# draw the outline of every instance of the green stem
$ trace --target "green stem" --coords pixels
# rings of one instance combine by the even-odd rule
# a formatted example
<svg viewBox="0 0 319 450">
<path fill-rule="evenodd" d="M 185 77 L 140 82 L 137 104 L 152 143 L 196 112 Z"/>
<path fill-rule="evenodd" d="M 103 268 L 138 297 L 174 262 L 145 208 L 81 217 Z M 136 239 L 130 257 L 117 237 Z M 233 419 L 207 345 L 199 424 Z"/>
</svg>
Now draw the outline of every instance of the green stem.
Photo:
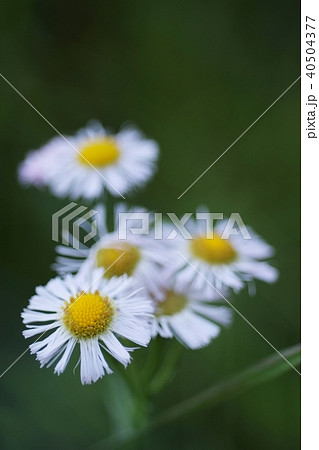
<svg viewBox="0 0 319 450">
<path fill-rule="evenodd" d="M 162 390 L 165 385 L 171 380 L 175 373 L 177 364 L 181 356 L 184 349 L 182 345 L 178 341 L 174 340 L 173 342 L 164 342 L 164 344 L 170 344 L 170 346 L 166 353 L 164 358 L 161 360 L 161 364 L 158 369 L 155 375 L 152 379 L 149 385 L 149 395 L 155 395 Z"/>
<path fill-rule="evenodd" d="M 180 418 L 196 410 L 214 406 L 251 388 L 262 383 L 275 378 L 285 373 L 291 369 L 287 362 L 282 359 L 281 356 L 276 353 L 264 359 L 255 365 L 245 370 L 239 374 L 225 381 L 211 387 L 189 398 L 170 408 L 153 422 L 157 426 Z M 281 351 L 285 358 L 289 358 L 292 365 L 300 365 L 300 344 Z"/>
<path fill-rule="evenodd" d="M 170 408 L 164 413 L 151 421 L 142 429 L 116 434 L 94 445 L 92 448 L 101 448 L 114 449 L 133 442 L 147 432 L 168 424 L 198 410 L 202 410 L 209 407 L 214 407 L 222 402 L 227 400 L 269 380 L 274 379 L 290 370 L 291 366 L 277 353 L 275 353 L 235 376 L 219 383 L 185 400 Z M 280 353 L 294 366 L 299 365 L 301 359 L 300 348 L 300 344 L 282 350 Z"/>
</svg>

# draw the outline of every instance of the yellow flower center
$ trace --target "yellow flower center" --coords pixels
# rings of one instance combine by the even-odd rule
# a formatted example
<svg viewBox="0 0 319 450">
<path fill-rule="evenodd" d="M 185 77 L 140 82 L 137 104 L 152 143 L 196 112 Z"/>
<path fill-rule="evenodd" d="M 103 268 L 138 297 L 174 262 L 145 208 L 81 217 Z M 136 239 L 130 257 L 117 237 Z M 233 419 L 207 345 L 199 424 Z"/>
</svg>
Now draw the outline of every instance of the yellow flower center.
<svg viewBox="0 0 319 450">
<path fill-rule="evenodd" d="M 186 297 L 173 291 L 168 291 L 164 300 L 158 303 L 157 307 L 156 316 L 171 316 L 183 310 L 187 305 L 188 301 Z"/>
<path fill-rule="evenodd" d="M 97 291 L 94 293 L 86 293 L 82 292 L 75 297 L 71 297 L 70 301 L 66 302 L 64 309 L 63 322 L 70 332 L 78 339 L 86 339 L 94 337 L 104 332 L 108 327 L 114 315 L 114 311 L 111 303 L 108 297 L 102 297 Z"/>
<path fill-rule="evenodd" d="M 107 248 L 103 248 L 98 251 L 96 257 L 96 262 L 98 267 L 102 267 L 107 270 L 104 275 L 105 277 L 110 278 L 114 276 L 120 276 L 124 274 L 132 275 L 140 259 L 140 252 L 138 248 L 126 243 L 116 244 L 115 242 L 114 247 Z"/>
<path fill-rule="evenodd" d="M 194 256 L 207 262 L 211 264 L 227 264 L 233 262 L 237 257 L 237 253 L 227 239 L 222 239 L 219 235 L 214 234 L 214 237 L 197 236 L 191 241 L 190 246 L 191 251 Z"/>
<path fill-rule="evenodd" d="M 119 159 L 120 152 L 116 144 L 116 140 L 110 137 L 105 137 L 93 141 L 89 141 L 82 149 L 78 157 L 81 164 L 87 165 L 91 165 L 101 167 L 109 165 L 117 161 L 118 157 Z"/>
</svg>

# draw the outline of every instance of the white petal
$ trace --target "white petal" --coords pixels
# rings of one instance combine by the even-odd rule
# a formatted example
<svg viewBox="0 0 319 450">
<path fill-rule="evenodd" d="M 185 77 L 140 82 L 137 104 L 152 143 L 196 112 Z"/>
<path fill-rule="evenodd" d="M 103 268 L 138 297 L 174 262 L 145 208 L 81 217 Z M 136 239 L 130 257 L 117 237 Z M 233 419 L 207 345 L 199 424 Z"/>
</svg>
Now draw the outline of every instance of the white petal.
<svg viewBox="0 0 319 450">
<path fill-rule="evenodd" d="M 204 305 L 196 302 L 190 305 L 191 309 L 196 312 L 222 325 L 229 325 L 232 321 L 233 314 L 231 309 L 227 307 L 221 306 Z"/>
<path fill-rule="evenodd" d="M 89 384 L 96 381 L 103 376 L 106 371 L 109 375 L 112 371 L 106 362 L 99 345 L 97 339 L 89 339 L 87 340 L 80 340 L 80 352 L 81 356 L 80 369 L 81 380 L 82 384 Z"/>
<path fill-rule="evenodd" d="M 67 344 L 62 357 L 56 366 L 54 372 L 58 374 L 61 374 L 65 369 L 68 363 L 73 351 L 76 344 L 76 340 L 71 338 L 67 343 Z"/>
<path fill-rule="evenodd" d="M 113 333 L 108 333 L 104 335 L 99 336 L 101 337 L 100 338 L 105 344 L 110 354 L 121 363 L 126 367 L 129 362 L 130 362 L 131 358 L 128 352 L 125 348 L 118 340 L 114 335 Z"/>
<path fill-rule="evenodd" d="M 192 349 L 200 348 L 206 345 L 220 333 L 220 327 L 197 315 L 189 311 L 186 311 L 171 317 L 170 322 L 170 326 L 176 336 L 183 344 Z"/>
</svg>

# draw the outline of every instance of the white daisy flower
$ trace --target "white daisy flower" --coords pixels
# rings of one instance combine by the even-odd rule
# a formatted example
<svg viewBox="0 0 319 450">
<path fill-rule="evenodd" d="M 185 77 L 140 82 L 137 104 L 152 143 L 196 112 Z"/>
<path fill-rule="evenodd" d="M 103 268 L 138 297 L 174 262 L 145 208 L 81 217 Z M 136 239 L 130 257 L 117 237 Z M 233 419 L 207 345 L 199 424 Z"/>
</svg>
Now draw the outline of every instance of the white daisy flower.
<svg viewBox="0 0 319 450">
<path fill-rule="evenodd" d="M 164 338 L 170 338 L 175 337 L 184 345 L 189 348 L 194 349 L 200 348 L 208 345 L 211 340 L 217 337 L 221 329 L 220 325 L 230 325 L 232 318 L 232 311 L 227 307 L 214 305 L 209 302 L 220 300 L 220 296 L 212 290 L 207 293 L 192 289 L 186 282 L 182 288 L 177 286 L 174 281 L 166 282 L 165 292 L 163 298 L 155 298 L 155 313 L 153 321 L 152 333 L 152 337 L 159 335 Z"/>
<path fill-rule="evenodd" d="M 163 241 L 155 240 L 152 233 L 145 235 L 141 235 L 133 234 L 128 232 L 126 239 L 120 239 L 118 218 L 120 213 L 126 212 L 130 213 L 134 212 L 145 213 L 146 210 L 139 208 L 126 209 L 125 204 L 120 204 L 116 207 L 115 216 L 115 232 L 107 232 L 106 225 L 105 208 L 101 205 L 98 206 L 98 235 L 95 237 L 96 241 L 90 249 L 83 244 L 78 242 L 79 249 L 61 245 L 56 248 L 58 255 L 53 268 L 57 273 L 62 274 L 79 271 L 88 273 L 99 267 L 108 268 L 104 276 L 108 278 L 125 274 L 133 277 L 140 286 L 157 295 L 161 296 L 160 283 L 161 283 L 159 269 L 166 264 L 168 255 Z M 70 245 L 73 241 L 73 236 L 70 234 L 69 239 Z M 134 223 L 130 220 L 129 224 L 134 228 Z"/>
<path fill-rule="evenodd" d="M 106 280 L 103 276 L 103 270 L 97 270 L 89 277 L 67 275 L 64 280 L 58 277 L 51 280 L 45 287 L 41 286 L 36 289 L 36 295 L 31 298 L 29 305 L 22 314 L 23 320 L 27 328 L 23 333 L 26 338 L 30 338 L 40 334 L 38 338 L 30 347 L 31 353 L 35 353 L 42 367 L 51 365 L 58 360 L 54 372 L 60 375 L 65 369 L 73 351 L 78 343 L 80 351 L 80 371 L 82 384 L 89 384 L 96 381 L 106 373 L 113 373 L 104 355 L 102 349 L 125 366 L 132 360 L 129 353 L 134 348 L 126 348 L 117 338 L 122 337 L 142 346 L 146 346 L 149 342 L 151 333 L 150 322 L 153 310 L 152 302 L 136 288 L 134 281 L 126 276 Z M 41 339 L 47 331 L 51 331 L 50 335 Z"/>
<path fill-rule="evenodd" d="M 278 271 L 264 260 L 274 255 L 274 249 L 260 238 L 252 229 L 248 228 L 251 239 L 245 239 L 241 233 L 230 235 L 227 239 L 222 236 L 227 224 L 227 220 L 220 221 L 208 234 L 203 220 L 188 220 L 188 226 L 192 239 L 186 239 L 178 235 L 176 239 L 171 241 L 172 245 L 171 265 L 170 269 L 176 276 L 178 286 L 183 286 L 185 282 L 189 282 L 193 288 L 202 291 L 210 291 L 209 283 L 219 290 L 225 287 L 229 287 L 237 292 L 245 286 L 245 282 L 252 282 L 257 279 L 270 283 L 276 282 L 278 275 Z"/>
<path fill-rule="evenodd" d="M 155 141 L 147 139 L 135 128 L 124 128 L 118 133 L 114 135 L 105 130 L 99 122 L 91 122 L 87 127 L 81 130 L 73 137 L 58 137 L 49 142 L 46 146 L 35 153 L 28 155 L 20 170 L 20 178 L 22 182 L 38 185 L 37 177 L 32 176 L 33 172 L 38 173 L 38 167 L 48 171 L 40 181 L 41 185 L 47 184 L 55 195 L 62 197 L 93 199 L 100 197 L 105 189 L 115 196 L 122 196 L 136 187 L 143 186 L 151 177 L 154 171 L 159 149 Z"/>
</svg>

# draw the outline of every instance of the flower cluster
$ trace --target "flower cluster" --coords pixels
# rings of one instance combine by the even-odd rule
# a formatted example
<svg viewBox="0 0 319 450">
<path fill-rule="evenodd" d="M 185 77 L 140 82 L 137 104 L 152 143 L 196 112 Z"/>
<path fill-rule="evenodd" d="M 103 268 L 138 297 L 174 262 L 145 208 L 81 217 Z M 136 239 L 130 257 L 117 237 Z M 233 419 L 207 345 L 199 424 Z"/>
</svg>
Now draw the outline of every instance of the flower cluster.
<svg viewBox="0 0 319 450">
<path fill-rule="evenodd" d="M 147 346 L 153 337 L 175 338 L 188 348 L 195 349 L 205 346 L 220 333 L 221 327 L 230 325 L 233 311 L 223 303 L 224 296 L 240 290 L 257 279 L 272 283 L 277 279 L 277 270 L 264 261 L 273 254 L 273 249 L 251 230 L 249 241 L 238 233 L 223 239 L 226 224 L 223 220 L 207 231 L 200 221 L 189 221 L 188 225 L 193 239 L 187 239 L 177 232 L 175 239 L 166 239 L 173 226 L 165 225 L 166 237 L 156 240 L 153 228 L 148 234 L 129 234 L 126 239 L 119 239 L 119 212 L 132 212 L 121 203 L 114 205 L 112 230 L 107 228 L 106 212 L 116 197 L 121 197 L 146 183 L 154 172 L 159 151 L 156 141 L 147 139 L 135 128 L 127 128 L 114 135 L 95 122 L 73 137 L 56 137 L 43 147 L 29 154 L 19 168 L 19 180 L 24 184 L 48 189 L 57 196 L 94 201 L 100 217 L 97 236 L 93 245 L 75 248 L 65 245 L 58 245 L 56 261 L 53 266 L 58 275 L 45 286 L 39 286 L 22 315 L 26 329 L 23 333 L 26 338 L 38 337 L 29 347 L 43 367 L 54 364 L 57 375 L 64 371 L 76 347 L 80 349 L 79 364 L 82 384 L 88 384 L 111 372 L 109 355 L 125 366 L 131 361 L 131 353 L 137 346 Z M 102 204 L 105 192 L 109 194 Z"/>
</svg>

